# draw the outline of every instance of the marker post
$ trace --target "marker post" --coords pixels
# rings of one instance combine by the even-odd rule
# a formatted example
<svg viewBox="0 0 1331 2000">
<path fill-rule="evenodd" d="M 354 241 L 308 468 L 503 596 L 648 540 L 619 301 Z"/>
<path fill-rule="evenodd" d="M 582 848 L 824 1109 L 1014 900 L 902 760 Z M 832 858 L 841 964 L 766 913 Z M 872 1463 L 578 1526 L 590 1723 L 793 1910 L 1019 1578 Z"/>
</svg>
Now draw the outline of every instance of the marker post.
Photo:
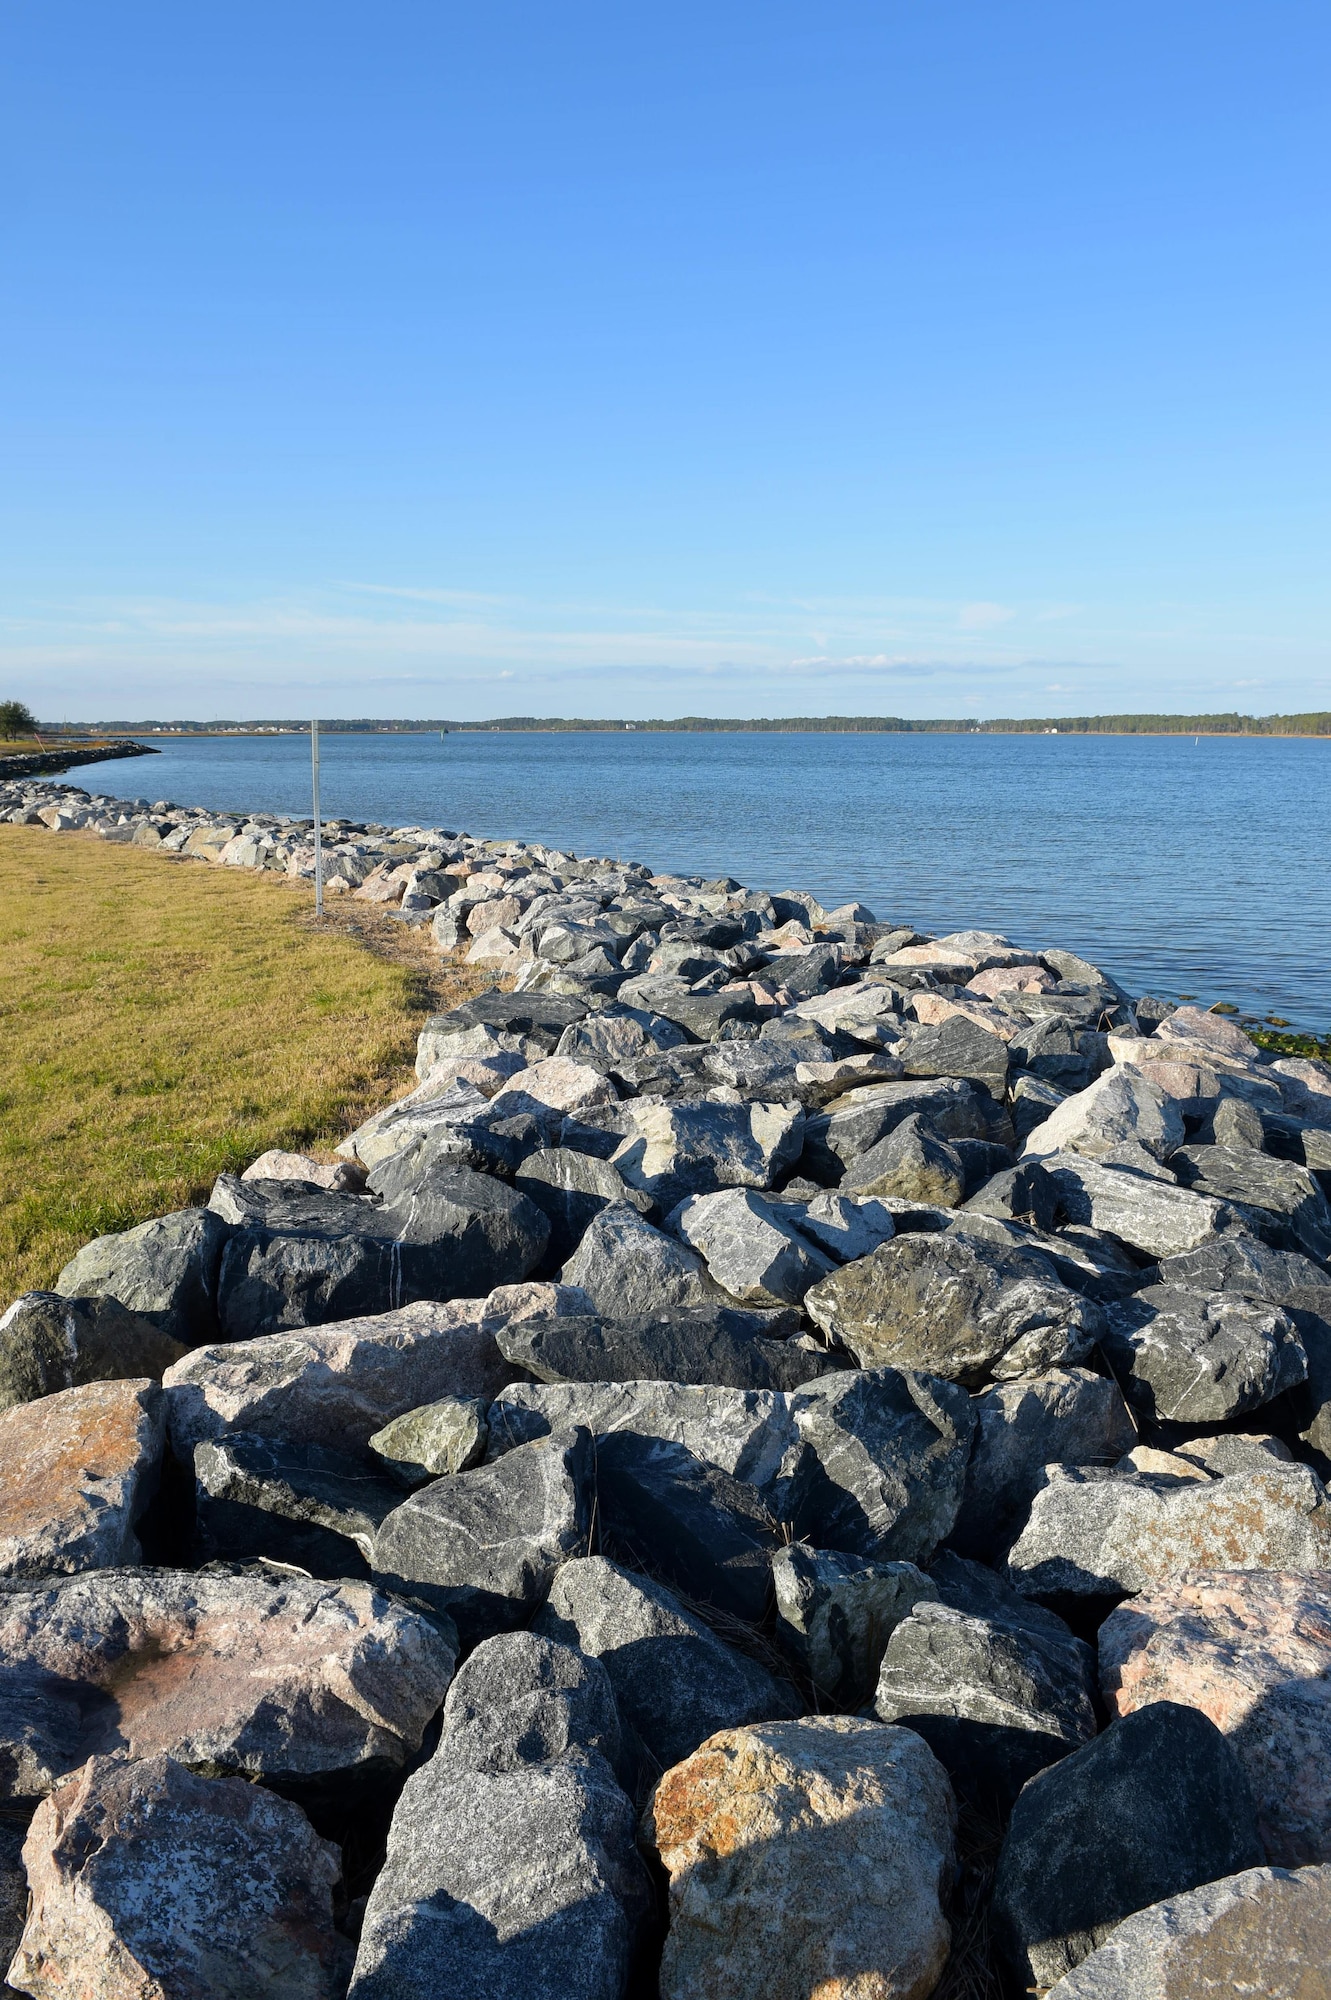
<svg viewBox="0 0 1331 2000">
<path fill-rule="evenodd" d="M 310 724 L 311 748 L 315 868 L 316 918 L 323 918 L 323 863 L 320 800 L 320 769 L 319 724 L 316 718 Z"/>
</svg>

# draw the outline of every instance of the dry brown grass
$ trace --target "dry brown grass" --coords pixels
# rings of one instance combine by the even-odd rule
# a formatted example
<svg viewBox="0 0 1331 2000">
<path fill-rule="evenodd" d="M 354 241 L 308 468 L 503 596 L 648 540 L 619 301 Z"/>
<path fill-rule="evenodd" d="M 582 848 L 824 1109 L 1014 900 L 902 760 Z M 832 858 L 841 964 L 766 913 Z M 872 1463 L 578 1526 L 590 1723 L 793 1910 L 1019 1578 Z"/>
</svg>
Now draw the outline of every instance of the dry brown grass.
<svg viewBox="0 0 1331 2000">
<path fill-rule="evenodd" d="M 488 982 L 480 974 L 443 965 L 425 939 L 368 904 L 345 900 L 316 928 L 311 891 L 276 878 L 173 859 L 80 834 L 5 826 L 0 827 L 0 1306 L 22 1288 L 48 1286 L 75 1249 L 89 1238 L 200 1199 L 219 1171 L 242 1166 L 271 1145 L 326 1153 L 369 1111 L 409 1086 L 419 1018 Z"/>
</svg>

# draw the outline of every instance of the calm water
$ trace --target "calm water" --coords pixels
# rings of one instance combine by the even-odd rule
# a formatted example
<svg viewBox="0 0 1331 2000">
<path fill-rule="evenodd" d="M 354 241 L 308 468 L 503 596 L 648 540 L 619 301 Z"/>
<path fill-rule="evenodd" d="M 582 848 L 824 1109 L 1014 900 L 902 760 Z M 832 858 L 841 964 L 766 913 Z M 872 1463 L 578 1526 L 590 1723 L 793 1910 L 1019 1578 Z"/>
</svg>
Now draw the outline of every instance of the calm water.
<svg viewBox="0 0 1331 2000">
<path fill-rule="evenodd" d="M 1321 1031 L 1331 1027 L 1331 912 L 1326 875 L 1331 843 L 1331 741 L 1263 739 L 1000 736 L 630 734 L 326 736 L 322 739 L 323 807 L 329 817 L 457 828 L 477 835 L 534 839 L 585 855 L 612 855 L 690 874 L 731 874 L 754 888 L 808 888 L 829 907 L 857 897 L 879 916 L 938 932 L 968 926 L 1000 929 L 1026 945 L 1063 945 L 1106 965 L 1133 991 L 1226 1000 Z M 91 766 L 75 780 L 114 791 L 227 809 L 309 814 L 309 752 L 306 738 L 197 738 L 170 743 L 153 762 Z"/>
</svg>

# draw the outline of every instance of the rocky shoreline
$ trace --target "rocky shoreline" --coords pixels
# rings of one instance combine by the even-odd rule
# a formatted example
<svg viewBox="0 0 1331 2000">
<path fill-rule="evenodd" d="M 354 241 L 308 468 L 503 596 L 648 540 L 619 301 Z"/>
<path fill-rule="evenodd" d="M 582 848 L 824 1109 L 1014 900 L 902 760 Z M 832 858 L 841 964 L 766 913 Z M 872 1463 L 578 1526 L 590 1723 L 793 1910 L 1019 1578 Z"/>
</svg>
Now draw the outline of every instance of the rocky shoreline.
<svg viewBox="0 0 1331 2000">
<path fill-rule="evenodd" d="M 82 748 L 69 747 L 19 754 L 0 754 L 0 785 L 6 785 L 15 780 L 46 774 L 54 774 L 79 766 L 106 761 L 161 754 L 152 748 L 129 740 L 117 740 L 104 745 Z"/>
<path fill-rule="evenodd" d="M 1076 2000 L 1242 1989 L 1306 2000 L 1331 1982 L 1331 1065 L 1268 1056 L 1224 1017 L 1136 996 L 1071 952 L 973 930 L 933 939 L 867 911 L 444 831 L 329 823 L 326 890 L 375 902 L 496 982 L 421 1031 L 415 1089 L 346 1137 L 337 1164 L 268 1153 L 195 1207 L 94 1242 L 0 1318 L 0 1961 L 20 1993 L 495 2000 L 915 2000 L 1048 1991 Z M 22 779 L 0 784 L 0 818 L 307 879 L 311 828 L 273 815 L 219 815 Z"/>
</svg>

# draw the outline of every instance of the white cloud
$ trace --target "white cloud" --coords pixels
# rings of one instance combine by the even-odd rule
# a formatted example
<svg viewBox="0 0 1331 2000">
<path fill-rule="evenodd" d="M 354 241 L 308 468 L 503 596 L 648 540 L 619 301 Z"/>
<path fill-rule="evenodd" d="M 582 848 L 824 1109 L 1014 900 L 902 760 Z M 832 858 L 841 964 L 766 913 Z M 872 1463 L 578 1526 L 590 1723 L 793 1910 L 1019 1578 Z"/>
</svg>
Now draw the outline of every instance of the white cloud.
<svg viewBox="0 0 1331 2000">
<path fill-rule="evenodd" d="M 965 630 L 985 630 L 995 628 L 1011 621 L 1017 615 L 1012 608 L 999 603 L 984 601 L 978 601 L 962 606 L 958 615 L 958 625 Z"/>
</svg>

